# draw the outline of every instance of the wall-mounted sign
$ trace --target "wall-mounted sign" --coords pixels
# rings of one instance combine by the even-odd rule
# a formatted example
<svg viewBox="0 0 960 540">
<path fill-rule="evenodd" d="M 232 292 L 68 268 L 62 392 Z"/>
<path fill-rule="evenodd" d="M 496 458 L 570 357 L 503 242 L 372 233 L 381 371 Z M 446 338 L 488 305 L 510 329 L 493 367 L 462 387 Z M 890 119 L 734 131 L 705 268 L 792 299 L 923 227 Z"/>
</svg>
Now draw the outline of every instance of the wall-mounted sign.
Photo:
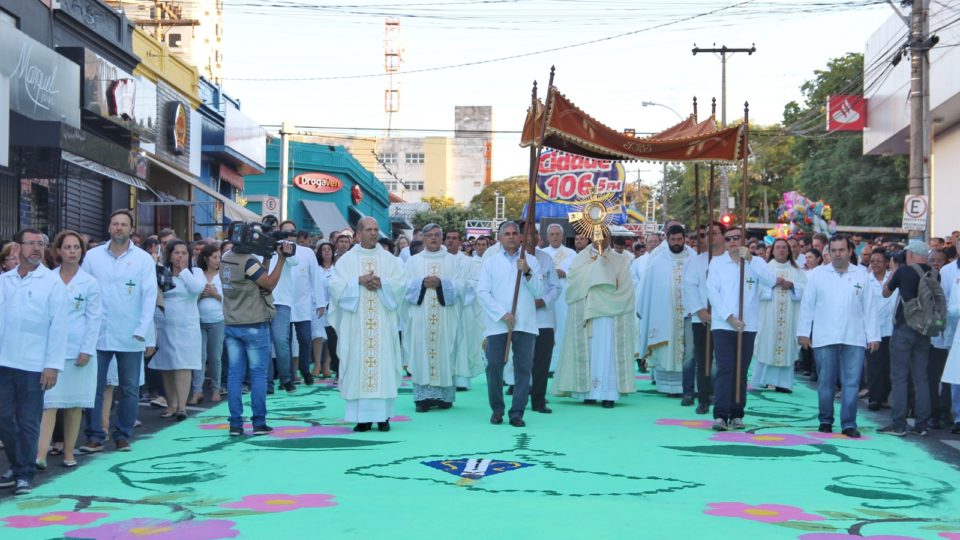
<svg viewBox="0 0 960 540">
<path fill-rule="evenodd" d="M 298 188 L 307 191 L 315 193 L 333 193 L 338 191 L 343 187 L 344 183 L 341 179 L 335 176 L 323 173 L 310 172 L 297 175 L 293 180 L 293 185 Z"/>
<path fill-rule="evenodd" d="M 279 219 L 280 215 L 280 199 L 276 197 L 269 196 L 265 196 L 262 203 L 262 210 L 264 215 L 273 215 Z"/>
<path fill-rule="evenodd" d="M 833 95 L 828 97 L 827 131 L 863 131 L 866 126 L 867 116 L 867 101 L 862 95 Z"/>
<path fill-rule="evenodd" d="M 79 66 L 9 25 L 4 25 L 0 35 L 0 75 L 9 78 L 9 109 L 34 120 L 61 122 L 76 128 L 80 128 L 80 89 L 78 83 L 80 76 Z"/>
<path fill-rule="evenodd" d="M 352 199 L 355 204 L 359 204 L 363 197 L 363 193 L 359 185 L 354 185 L 351 191 Z"/>
<path fill-rule="evenodd" d="M 184 154 L 187 148 L 188 120 L 188 112 L 186 108 L 182 103 L 176 102 L 170 102 L 168 108 L 169 114 L 168 125 L 169 147 L 171 152 L 177 155 Z"/>
</svg>

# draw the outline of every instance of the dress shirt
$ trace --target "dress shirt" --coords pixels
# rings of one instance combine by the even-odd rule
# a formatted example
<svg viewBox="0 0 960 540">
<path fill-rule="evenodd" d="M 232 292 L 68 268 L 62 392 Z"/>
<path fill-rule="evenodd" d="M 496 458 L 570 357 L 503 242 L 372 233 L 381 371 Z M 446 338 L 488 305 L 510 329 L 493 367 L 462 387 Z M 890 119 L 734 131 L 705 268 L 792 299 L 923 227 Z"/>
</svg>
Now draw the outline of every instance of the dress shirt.
<svg viewBox="0 0 960 540">
<path fill-rule="evenodd" d="M 305 269 L 297 268 L 301 264 L 301 260 L 298 256 L 304 249 L 298 248 L 293 256 L 286 258 L 281 274 L 280 278 L 272 292 L 275 305 L 285 305 L 291 308 L 291 322 L 296 322 L 292 317 L 293 306 L 296 304 L 297 292 L 294 281 L 295 279 L 294 275 L 299 273 Z M 280 254 L 274 254 L 270 260 L 268 272 L 272 272 L 277 265 L 280 257 Z"/>
<path fill-rule="evenodd" d="M 895 290 L 890 297 L 886 298 L 882 296 L 883 287 L 886 282 L 891 277 L 891 272 L 887 271 L 881 281 L 877 280 L 871 271 L 867 269 L 871 289 L 874 294 L 874 300 L 873 309 L 877 310 L 877 315 L 878 325 L 881 337 L 891 337 L 893 330 L 895 309 L 899 299 L 899 292 Z"/>
<path fill-rule="evenodd" d="M 712 330 L 736 330 L 726 321 L 729 316 L 739 317 L 740 279 L 740 264 L 732 259 L 728 252 L 713 258 L 709 266 L 707 279 L 708 297 L 712 306 L 711 317 Z M 756 333 L 758 326 L 759 314 L 760 284 L 771 287 L 776 284 L 776 275 L 761 258 L 754 256 L 745 265 L 743 312 L 744 331 Z"/>
<path fill-rule="evenodd" d="M 97 350 L 135 352 L 145 350 L 146 343 L 133 337 L 147 338 L 153 324 L 157 297 L 157 285 L 156 264 L 148 253 L 130 243 L 127 250 L 118 257 L 109 251 L 110 242 L 87 251 L 82 268 L 96 279 L 100 287 L 103 304 L 103 313 Z"/>
<path fill-rule="evenodd" d="M 2 336 L 0 340 L 0 366 L 24 371 L 41 372 L 45 369 L 63 370 L 65 360 L 68 333 L 67 322 L 67 312 L 64 308 L 66 289 L 59 275 L 41 265 L 21 279 L 18 268 L 0 275 L 0 288 L 5 305 L 0 316 L 4 319 Z"/>
<path fill-rule="evenodd" d="M 802 301 L 797 331 L 797 337 L 812 336 L 812 347 L 840 344 L 863 347 L 872 342 L 880 342 L 880 331 L 878 321 L 878 310 L 874 307 L 875 296 L 868 281 L 872 279 L 865 268 L 851 264 L 845 272 L 839 273 L 832 264 L 826 264 L 807 273 L 807 284 Z"/>
<path fill-rule="evenodd" d="M 511 311 L 519 252 L 511 256 L 505 250 L 499 250 L 483 258 L 477 289 L 477 295 L 484 312 L 485 336 L 507 333 L 509 328 L 500 318 Z M 538 323 L 536 315 L 535 300 L 541 293 L 542 284 L 540 276 L 540 266 L 536 257 L 527 256 L 526 260 L 531 272 L 531 278 L 522 277 L 515 316 L 514 330 L 538 335 Z"/>
<path fill-rule="evenodd" d="M 684 265 L 681 288 L 681 294 L 685 313 L 691 315 L 693 323 L 704 323 L 696 313 L 702 309 L 707 309 L 709 301 L 707 283 L 707 274 L 709 253 L 705 252 L 689 258 Z"/>
<path fill-rule="evenodd" d="M 539 277 L 541 281 L 541 294 L 536 298 L 544 301 L 545 305 L 544 307 L 536 309 L 538 328 L 548 328 L 552 329 L 556 327 L 555 312 L 555 305 L 561 293 L 561 285 L 551 255 L 541 249 L 537 248 L 535 253 L 536 259 L 540 267 L 539 273 Z"/>
</svg>

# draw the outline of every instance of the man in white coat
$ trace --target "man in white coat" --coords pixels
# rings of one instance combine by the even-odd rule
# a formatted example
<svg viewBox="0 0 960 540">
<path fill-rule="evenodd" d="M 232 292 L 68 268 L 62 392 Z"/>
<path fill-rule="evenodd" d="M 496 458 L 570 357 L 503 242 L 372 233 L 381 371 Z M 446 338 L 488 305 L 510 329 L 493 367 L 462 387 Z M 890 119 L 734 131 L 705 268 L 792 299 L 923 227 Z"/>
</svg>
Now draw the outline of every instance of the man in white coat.
<svg viewBox="0 0 960 540">
<path fill-rule="evenodd" d="M 396 313 L 402 299 L 406 283 L 402 263 L 399 259 L 386 251 L 378 244 L 379 229 L 376 220 L 366 217 L 358 221 L 361 243 L 342 255 L 335 266 L 329 285 L 331 297 L 330 322 L 342 338 L 338 342 L 337 352 L 341 362 L 339 390 L 346 403 L 345 420 L 356 423 L 355 431 L 361 432 L 370 430 L 374 421 L 380 431 L 390 430 L 389 418 L 393 415 L 395 402 L 402 379 L 402 363 Z"/>
<path fill-rule="evenodd" d="M 542 249 L 552 258 L 560 288 L 559 296 L 560 300 L 555 305 L 554 311 L 555 317 L 555 333 L 554 346 L 550 364 L 550 372 L 555 371 L 561 353 L 564 336 L 567 312 L 567 304 L 564 299 L 568 285 L 567 275 L 577 252 L 564 245 L 565 236 L 564 227 L 556 222 L 547 227 L 546 235 L 549 245 Z"/>
<path fill-rule="evenodd" d="M 425 250 L 410 257 L 405 266 L 406 289 L 404 299 L 407 309 L 407 316 L 403 333 L 403 357 L 409 365 L 414 387 L 414 400 L 417 412 L 423 413 L 434 407 L 449 409 L 454 403 L 456 391 L 454 379 L 455 375 L 458 329 L 460 322 L 463 287 L 461 276 L 461 265 L 459 259 L 442 248 L 442 228 L 433 222 L 423 227 L 422 234 Z"/>
</svg>

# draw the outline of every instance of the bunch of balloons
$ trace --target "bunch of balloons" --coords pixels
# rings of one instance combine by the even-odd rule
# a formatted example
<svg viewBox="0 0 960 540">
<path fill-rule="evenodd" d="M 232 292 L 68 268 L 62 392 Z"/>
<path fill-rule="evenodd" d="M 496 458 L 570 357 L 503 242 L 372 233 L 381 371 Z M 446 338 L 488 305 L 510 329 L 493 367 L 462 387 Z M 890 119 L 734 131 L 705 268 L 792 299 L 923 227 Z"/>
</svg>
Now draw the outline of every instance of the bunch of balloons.
<svg viewBox="0 0 960 540">
<path fill-rule="evenodd" d="M 832 208 L 821 200 L 813 201 L 794 190 L 783 194 L 783 202 L 778 209 L 778 226 L 767 231 L 766 242 L 771 244 L 775 238 L 786 238 L 792 235 L 809 235 L 820 233 L 831 235 L 836 232 L 836 224 L 832 219 Z"/>
</svg>

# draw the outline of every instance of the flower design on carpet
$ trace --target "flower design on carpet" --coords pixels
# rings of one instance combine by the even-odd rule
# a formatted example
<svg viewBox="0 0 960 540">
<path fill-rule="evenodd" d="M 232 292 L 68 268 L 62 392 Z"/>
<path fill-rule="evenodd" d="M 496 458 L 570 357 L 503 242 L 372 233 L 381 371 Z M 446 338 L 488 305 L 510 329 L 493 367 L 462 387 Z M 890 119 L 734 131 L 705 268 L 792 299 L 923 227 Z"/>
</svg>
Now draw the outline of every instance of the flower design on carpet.
<svg viewBox="0 0 960 540">
<path fill-rule="evenodd" d="M 211 424 L 202 424 L 198 425 L 199 429 L 204 430 L 220 431 L 224 431 L 229 430 L 231 424 L 227 423 L 215 423 Z M 252 429 L 252 424 L 243 424 L 243 429 Z"/>
<path fill-rule="evenodd" d="M 471 479 L 478 479 L 495 475 L 500 473 L 514 471 L 533 466 L 531 464 L 514 461 L 506 461 L 477 457 L 475 458 L 465 458 L 428 461 L 422 463 L 427 466 L 453 475 Z"/>
<path fill-rule="evenodd" d="M 809 533 L 799 536 L 798 540 L 849 540 L 853 539 L 866 540 L 922 540 L 916 537 L 897 535 L 881 535 L 865 536 L 840 533 Z"/>
<path fill-rule="evenodd" d="M 723 517 L 732 517 L 768 523 L 775 523 L 791 521 L 821 521 L 825 519 L 823 516 L 805 513 L 802 509 L 794 506 L 774 504 L 767 504 L 753 505 L 736 502 L 723 502 L 719 503 L 708 503 L 709 509 L 704 511 L 705 514 Z"/>
<path fill-rule="evenodd" d="M 944 532 L 937 535 L 948 540 L 960 540 L 960 532 Z"/>
<path fill-rule="evenodd" d="M 762 434 L 746 432 L 721 432 L 712 436 L 710 440 L 721 442 L 734 443 L 741 443 L 762 446 L 772 446 L 777 447 L 811 445 L 822 444 L 823 441 L 803 436 L 790 434 L 776 433 L 762 433 Z"/>
<path fill-rule="evenodd" d="M 353 433 L 352 429 L 336 426 L 277 426 L 268 436 L 281 439 L 296 439 L 321 436 L 343 435 Z"/>
<path fill-rule="evenodd" d="M 110 514 L 103 513 L 62 511 L 60 512 L 51 512 L 35 516 L 12 516 L 0 518 L 0 521 L 6 521 L 6 527 L 13 528 L 32 528 L 58 525 L 62 526 L 67 525 L 75 526 L 80 525 L 86 525 L 106 517 Z"/>
<path fill-rule="evenodd" d="M 64 536 L 68 538 L 79 538 L 95 540 L 133 540 L 147 538 L 158 540 L 212 540 L 237 537 L 241 532 L 233 528 L 236 522 L 225 520 L 202 520 L 174 521 L 161 519 L 143 518 L 135 518 L 101 525 L 96 527 L 76 529 L 67 532 Z"/>
<path fill-rule="evenodd" d="M 657 425 L 672 426 L 676 426 L 694 429 L 711 429 L 712 425 L 712 421 L 706 420 L 672 419 L 671 419 L 659 419 L 654 423 Z"/>
<path fill-rule="evenodd" d="M 261 512 L 284 512 L 306 508 L 321 508 L 338 505 L 332 500 L 335 496 L 326 494 L 308 494 L 300 495 L 278 494 L 267 494 L 263 495 L 250 495 L 243 497 L 240 501 L 219 505 L 224 508 L 245 509 Z"/>
</svg>

